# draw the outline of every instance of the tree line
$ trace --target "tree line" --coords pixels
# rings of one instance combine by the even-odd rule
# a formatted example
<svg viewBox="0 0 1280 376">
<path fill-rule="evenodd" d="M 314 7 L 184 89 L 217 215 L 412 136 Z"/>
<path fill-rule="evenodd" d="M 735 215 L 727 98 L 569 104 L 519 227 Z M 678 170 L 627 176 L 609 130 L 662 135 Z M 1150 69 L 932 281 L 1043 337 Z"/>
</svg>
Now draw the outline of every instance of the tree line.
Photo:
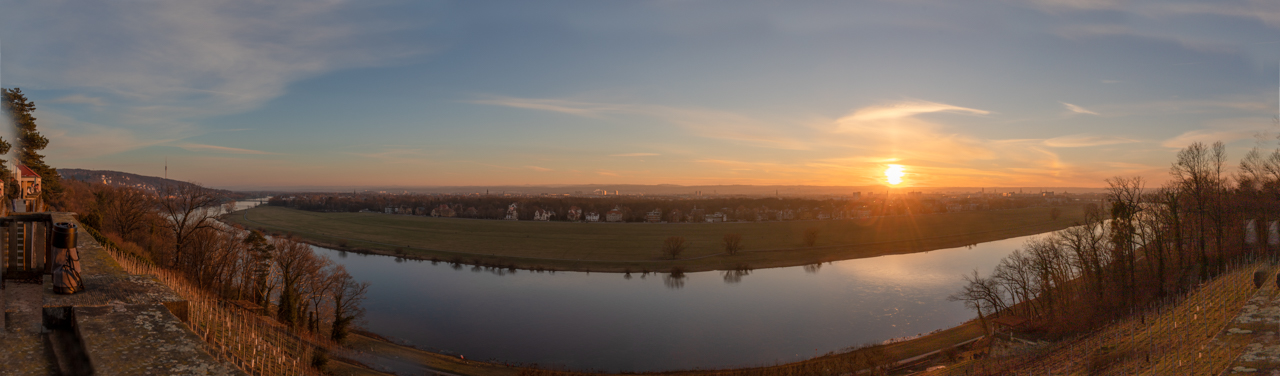
<svg viewBox="0 0 1280 376">
<path fill-rule="evenodd" d="M 979 204 L 985 209 L 1021 208 L 1043 204 L 1044 199 L 1012 198 L 986 199 L 958 199 L 945 202 L 936 199 L 896 196 L 891 200 L 883 200 L 883 196 L 856 200 L 814 199 L 788 197 L 772 198 L 758 198 L 739 197 L 684 199 L 627 196 L 607 197 L 557 196 L 533 197 L 510 197 L 482 195 L 426 195 L 371 193 L 288 193 L 278 195 L 269 200 L 268 205 L 281 206 L 311 211 L 332 212 L 357 212 L 361 211 L 384 212 L 386 208 L 394 208 L 399 214 L 430 215 L 434 209 L 440 216 L 483 219 L 506 219 L 509 205 L 516 204 L 519 220 L 533 220 L 537 210 L 553 211 L 552 221 L 570 221 L 568 214 L 571 208 L 577 207 L 584 214 L 593 212 L 603 216 L 615 208 L 621 209 L 623 222 L 645 222 L 647 213 L 656 209 L 662 213 L 662 221 L 672 222 L 701 221 L 689 216 L 696 212 L 707 215 L 719 212 L 727 215 L 732 221 L 780 220 L 778 212 L 789 211 L 794 220 L 818 219 L 822 213 L 830 217 L 853 217 L 861 210 L 872 216 L 939 213 L 947 211 L 946 203 Z M 682 218 L 672 217 L 677 211 Z"/>
<path fill-rule="evenodd" d="M 363 312 L 361 304 L 369 284 L 356 281 L 342 266 L 314 253 L 309 245 L 283 236 L 272 237 L 257 231 L 248 231 L 226 225 L 216 219 L 223 199 L 216 191 L 193 184 L 165 185 L 155 194 L 134 188 L 73 181 L 66 181 L 67 210 L 78 212 L 82 223 L 100 232 L 121 250 L 154 264 L 183 273 L 192 283 L 229 301 L 249 301 L 286 326 L 325 336 L 336 341 L 344 341 Z"/>
<path fill-rule="evenodd" d="M 1159 187 L 1147 187 L 1143 177 L 1123 176 L 1107 179 L 1107 194 L 1103 205 L 1088 205 L 1085 220 L 1073 227 L 1032 239 L 1002 260 L 987 277 L 976 271 L 964 277 L 965 286 L 951 297 L 975 310 L 983 321 L 994 315 L 1014 314 L 1032 319 L 1035 327 L 1060 335 L 1087 329 L 1165 296 L 1182 292 L 1223 272 L 1230 261 L 1274 257 L 1279 236 L 1272 225 L 1280 216 L 1280 149 L 1266 155 L 1255 147 L 1239 163 L 1235 173 L 1230 173 L 1225 146 L 1220 142 L 1209 145 L 1197 142 L 1179 151 L 1169 170 L 1170 180 Z"/>
</svg>

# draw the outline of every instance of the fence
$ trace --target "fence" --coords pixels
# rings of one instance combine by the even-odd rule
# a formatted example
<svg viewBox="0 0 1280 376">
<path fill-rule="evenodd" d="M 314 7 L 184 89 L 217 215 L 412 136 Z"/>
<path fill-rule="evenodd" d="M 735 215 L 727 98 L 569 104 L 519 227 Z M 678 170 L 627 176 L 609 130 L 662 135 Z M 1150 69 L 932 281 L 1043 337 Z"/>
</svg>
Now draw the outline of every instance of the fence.
<svg viewBox="0 0 1280 376">
<path fill-rule="evenodd" d="M 188 323 L 193 331 L 204 339 L 213 355 L 253 375 L 322 375 L 310 365 L 317 351 L 346 351 L 333 342 L 307 333 L 297 333 L 271 319 L 248 312 L 225 301 L 191 283 L 183 276 L 177 272 L 151 264 L 120 251 L 108 243 L 102 246 L 129 274 L 153 275 L 189 303 Z"/>
</svg>

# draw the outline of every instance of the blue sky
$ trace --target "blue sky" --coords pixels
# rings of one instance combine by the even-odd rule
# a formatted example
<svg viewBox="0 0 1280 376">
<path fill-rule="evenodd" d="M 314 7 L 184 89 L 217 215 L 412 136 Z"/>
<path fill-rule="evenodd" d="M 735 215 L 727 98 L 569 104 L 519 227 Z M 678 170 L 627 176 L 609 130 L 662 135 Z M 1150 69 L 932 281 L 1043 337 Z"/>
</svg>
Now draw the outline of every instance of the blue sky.
<svg viewBox="0 0 1280 376">
<path fill-rule="evenodd" d="M 1192 141 L 1227 141 L 1233 159 L 1254 147 L 1276 148 L 1280 47 L 1280 1 L 1113 1 L 1109 0 L 748 2 L 744 1 L 522 1 L 92 2 L 3 0 L 0 16 L 0 83 L 21 88 L 37 103 L 40 128 L 51 138 L 47 159 L 56 167 L 108 169 L 160 176 L 167 157 L 172 177 L 218 187 L 627 183 L 860 185 L 882 183 L 887 164 L 904 165 L 905 184 L 919 186 L 1101 186 L 1105 177 L 1139 174 L 1156 184 L 1165 180 L 1173 154 Z"/>
</svg>

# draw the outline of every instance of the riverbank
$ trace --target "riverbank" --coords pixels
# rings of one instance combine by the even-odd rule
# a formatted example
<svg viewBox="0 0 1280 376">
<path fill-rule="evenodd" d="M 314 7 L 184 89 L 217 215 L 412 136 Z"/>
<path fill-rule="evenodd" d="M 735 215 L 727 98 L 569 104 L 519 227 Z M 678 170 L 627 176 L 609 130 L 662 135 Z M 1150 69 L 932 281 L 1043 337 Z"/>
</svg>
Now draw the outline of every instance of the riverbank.
<svg viewBox="0 0 1280 376">
<path fill-rule="evenodd" d="M 1060 206 L 1061 217 L 1052 218 L 1048 207 L 843 220 L 692 224 L 523 222 L 421 217 L 372 213 L 322 213 L 267 206 L 241 211 L 222 217 L 223 221 L 271 233 L 288 234 L 308 243 L 343 251 L 500 268 L 629 273 L 755 269 L 807 265 L 851 259 L 952 248 L 1063 229 L 1084 218 L 1082 206 Z M 678 259 L 665 259 L 660 252 L 663 241 L 670 236 L 684 237 L 686 248 Z M 722 240 L 725 234 L 741 234 L 743 250 L 732 256 L 724 252 Z M 817 232 L 816 242 L 806 246 L 805 232 Z"/>
<path fill-rule="evenodd" d="M 961 325 L 912 339 L 885 345 L 870 346 L 837 353 L 831 353 L 803 361 L 771 366 L 734 369 L 666 371 L 638 373 L 643 374 L 675 376 L 693 376 L 751 374 L 793 374 L 796 370 L 827 368 L 837 365 L 862 369 L 868 366 L 896 367 L 943 354 L 949 349 L 968 343 L 984 335 L 982 328 L 976 321 L 970 321 Z M 387 371 L 403 374 L 434 374 L 478 376 L 499 376 L 547 374 L 564 375 L 587 374 L 568 371 L 558 371 L 468 360 L 455 356 L 435 353 L 393 343 L 385 339 L 361 334 L 353 334 L 348 347 L 362 354 L 355 360 L 369 367 L 336 362 L 327 368 L 332 374 L 340 376 L 359 376 L 388 375 Z"/>
</svg>

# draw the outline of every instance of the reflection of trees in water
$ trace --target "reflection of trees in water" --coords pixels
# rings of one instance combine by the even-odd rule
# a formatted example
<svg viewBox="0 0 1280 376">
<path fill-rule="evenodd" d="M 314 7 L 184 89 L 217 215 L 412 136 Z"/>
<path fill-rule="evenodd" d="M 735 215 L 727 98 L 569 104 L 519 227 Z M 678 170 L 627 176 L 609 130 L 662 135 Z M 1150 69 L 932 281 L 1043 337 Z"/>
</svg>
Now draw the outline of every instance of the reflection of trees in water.
<svg viewBox="0 0 1280 376">
<path fill-rule="evenodd" d="M 810 264 L 806 265 L 803 265 L 803 269 L 808 273 L 812 274 L 816 273 L 821 269 L 822 265 L 823 264 L 819 262 L 819 263 Z"/>
<path fill-rule="evenodd" d="M 626 272 L 624 275 L 624 279 L 628 280 L 632 279 L 631 273 L 630 272 Z"/>
<path fill-rule="evenodd" d="M 727 270 L 722 272 L 722 276 L 725 282 L 731 284 L 735 284 L 741 282 L 742 277 L 750 274 L 750 270 Z"/>
<path fill-rule="evenodd" d="M 672 289 L 680 289 L 684 287 L 685 281 L 686 276 L 682 269 L 678 268 L 673 268 L 671 272 L 664 277 L 664 284 L 667 288 Z"/>
</svg>

